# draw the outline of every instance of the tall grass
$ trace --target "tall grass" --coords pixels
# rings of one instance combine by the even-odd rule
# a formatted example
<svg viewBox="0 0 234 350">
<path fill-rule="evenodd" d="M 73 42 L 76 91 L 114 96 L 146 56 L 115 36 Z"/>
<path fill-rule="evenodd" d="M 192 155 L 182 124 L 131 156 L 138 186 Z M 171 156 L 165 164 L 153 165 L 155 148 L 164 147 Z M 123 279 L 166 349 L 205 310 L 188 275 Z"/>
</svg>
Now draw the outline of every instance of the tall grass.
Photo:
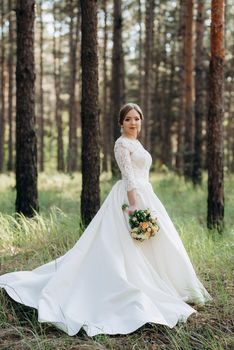
<svg viewBox="0 0 234 350">
<path fill-rule="evenodd" d="M 89 339 L 83 330 L 76 336 L 71 338 L 47 324 L 38 324 L 36 311 L 18 304 L 9 299 L 3 291 L 0 292 L 0 349 L 128 349 L 148 349 L 221 350 L 234 348 L 233 335 L 233 278 L 233 242 L 234 178 L 226 175 L 225 184 L 225 230 L 223 235 L 208 231 L 206 227 L 206 183 L 195 190 L 191 184 L 169 173 L 150 176 L 155 192 L 162 201 L 178 230 L 199 276 L 213 297 L 213 301 L 203 307 L 197 306 L 199 313 L 190 317 L 186 324 L 178 324 L 174 329 L 152 324 L 147 324 L 132 334 L 115 336 L 99 335 Z M 15 193 L 13 176 L 0 175 L 0 273 L 16 270 L 31 269 L 63 254 L 73 246 L 84 230 L 80 224 L 79 208 L 80 204 L 81 178 L 80 173 L 72 176 L 54 173 L 54 174 L 39 174 L 40 212 L 32 219 L 14 215 L 14 203 Z M 109 174 L 103 174 L 101 180 L 101 192 L 103 201 L 113 184 Z"/>
</svg>

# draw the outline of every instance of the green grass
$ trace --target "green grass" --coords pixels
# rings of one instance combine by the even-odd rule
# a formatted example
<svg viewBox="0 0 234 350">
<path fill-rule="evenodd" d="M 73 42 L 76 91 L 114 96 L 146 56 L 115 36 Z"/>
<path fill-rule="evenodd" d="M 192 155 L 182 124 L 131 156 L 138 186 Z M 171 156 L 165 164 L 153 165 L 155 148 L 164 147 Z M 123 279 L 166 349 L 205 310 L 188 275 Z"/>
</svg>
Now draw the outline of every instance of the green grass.
<svg viewBox="0 0 234 350">
<path fill-rule="evenodd" d="M 234 301 L 233 273 L 234 229 L 233 221 L 234 201 L 234 178 L 226 175 L 225 182 L 225 229 L 223 235 L 207 231 L 206 226 L 206 185 L 205 180 L 201 188 L 194 189 L 192 185 L 177 177 L 173 174 L 164 174 L 150 175 L 155 192 L 163 203 L 181 235 L 185 246 L 200 278 L 212 295 L 214 300 L 202 307 L 197 305 L 199 313 L 191 316 L 186 324 L 179 324 L 172 329 L 158 325 L 147 324 L 131 334 L 113 336 L 99 335 L 89 339 L 83 330 L 76 337 L 70 337 L 48 324 L 41 324 L 37 322 L 37 314 L 34 309 L 28 308 L 14 302 L 2 291 L 0 291 L 0 349 L 57 349 L 61 350 L 90 349 L 128 349 L 141 350 L 145 349 L 188 350 L 225 350 L 234 348 L 233 328 Z M 40 214 L 29 220 L 22 216 L 16 219 L 14 212 L 15 193 L 13 176 L 0 175 L 0 273 L 16 270 L 31 269 L 61 255 L 73 246 L 82 233 L 79 214 L 81 183 L 81 174 L 76 174 L 72 176 L 55 173 L 51 174 L 39 174 Z M 101 192 L 103 201 L 113 184 L 108 173 L 101 176 Z"/>
</svg>

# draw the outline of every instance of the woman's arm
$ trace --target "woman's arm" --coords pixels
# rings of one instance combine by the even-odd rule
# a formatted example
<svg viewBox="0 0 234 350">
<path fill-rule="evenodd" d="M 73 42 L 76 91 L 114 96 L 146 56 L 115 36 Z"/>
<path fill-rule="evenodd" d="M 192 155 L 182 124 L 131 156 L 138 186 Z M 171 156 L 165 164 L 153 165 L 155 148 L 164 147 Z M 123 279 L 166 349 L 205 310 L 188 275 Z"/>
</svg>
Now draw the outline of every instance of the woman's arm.
<svg viewBox="0 0 234 350">
<path fill-rule="evenodd" d="M 137 197 L 136 190 L 135 188 L 130 191 L 127 191 L 128 200 L 129 202 L 129 206 L 127 210 L 129 215 L 133 213 L 136 209 L 137 211 Z"/>
<path fill-rule="evenodd" d="M 129 206 L 127 209 L 127 211 L 129 215 L 134 212 L 137 208 L 137 198 L 136 183 L 133 169 L 131 161 L 130 150 L 122 145 L 123 144 L 116 144 L 115 147 L 114 152 L 115 150 L 115 156 L 116 160 L 121 172 L 123 180 L 124 180 L 128 198 Z"/>
</svg>

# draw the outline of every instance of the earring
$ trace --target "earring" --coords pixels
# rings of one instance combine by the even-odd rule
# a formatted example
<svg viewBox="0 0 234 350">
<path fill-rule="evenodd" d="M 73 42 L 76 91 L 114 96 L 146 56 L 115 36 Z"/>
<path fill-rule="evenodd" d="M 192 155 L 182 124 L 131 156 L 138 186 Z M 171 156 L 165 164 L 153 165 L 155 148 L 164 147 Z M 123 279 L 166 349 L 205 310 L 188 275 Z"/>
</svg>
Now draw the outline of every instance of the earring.
<svg viewBox="0 0 234 350">
<path fill-rule="evenodd" d="M 121 126 L 120 128 L 120 132 L 122 135 L 123 131 L 123 126 Z"/>
</svg>

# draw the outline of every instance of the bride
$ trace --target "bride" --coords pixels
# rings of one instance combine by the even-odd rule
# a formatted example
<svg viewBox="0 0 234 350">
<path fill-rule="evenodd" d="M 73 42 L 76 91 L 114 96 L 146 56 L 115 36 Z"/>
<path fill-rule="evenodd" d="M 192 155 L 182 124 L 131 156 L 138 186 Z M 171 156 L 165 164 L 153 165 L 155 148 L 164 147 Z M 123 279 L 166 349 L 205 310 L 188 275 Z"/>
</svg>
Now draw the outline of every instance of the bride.
<svg viewBox="0 0 234 350">
<path fill-rule="evenodd" d="M 0 287 L 5 289 L 9 296 L 18 302 L 37 309 L 39 321 L 51 323 L 71 336 L 76 334 L 82 327 L 90 337 L 102 333 L 109 334 L 125 334 L 133 332 L 147 322 L 165 325 L 171 328 L 175 326 L 179 320 L 184 322 L 191 314 L 197 311 L 187 303 L 196 303 L 203 304 L 212 298 L 198 279 L 178 233 L 175 228 L 163 205 L 153 191 L 149 178 L 149 172 L 152 161 L 151 155 L 147 152 L 137 138 L 140 131 L 143 115 L 139 106 L 129 102 L 121 109 L 119 120 L 123 134 L 116 140 L 114 149 L 115 157 L 122 174 L 122 179 L 117 181 L 97 213 L 73 248 L 64 255 L 31 271 L 21 271 L 8 273 L 0 277 Z M 139 209 L 150 209 L 152 216 L 156 216 L 160 228 L 159 232 L 153 237 L 142 242 L 133 239 L 130 235 L 129 230 L 128 215 Z M 129 207 L 125 212 L 121 209 L 124 203 L 128 203 Z"/>
</svg>

